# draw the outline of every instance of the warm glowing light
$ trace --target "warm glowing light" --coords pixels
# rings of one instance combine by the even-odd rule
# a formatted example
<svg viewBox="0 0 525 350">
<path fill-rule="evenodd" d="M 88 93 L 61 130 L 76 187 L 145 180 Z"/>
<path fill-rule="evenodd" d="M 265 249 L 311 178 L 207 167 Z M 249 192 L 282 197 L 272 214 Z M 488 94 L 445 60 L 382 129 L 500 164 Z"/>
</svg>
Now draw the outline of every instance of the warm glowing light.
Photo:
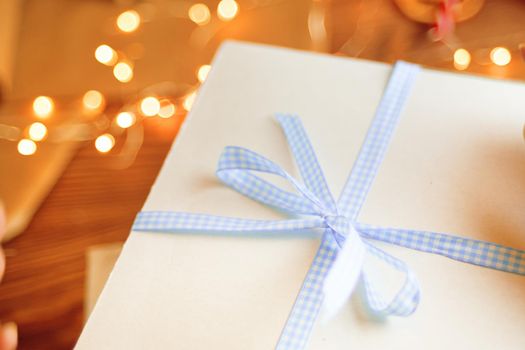
<svg viewBox="0 0 525 350">
<path fill-rule="evenodd" d="M 95 51 L 95 57 L 97 61 L 101 63 L 109 66 L 113 65 L 117 62 L 118 56 L 115 50 L 110 47 L 110 46 L 104 44 L 99 46 L 98 46 L 96 50 Z"/>
<path fill-rule="evenodd" d="M 511 59 L 511 55 L 510 51 L 506 48 L 502 47 L 495 47 L 490 53 L 490 57 L 493 63 L 499 66 L 504 66 L 510 63 Z"/>
<path fill-rule="evenodd" d="M 234 19 L 238 13 L 239 7 L 236 1 L 234 0 L 221 0 L 218 5 L 217 9 L 217 13 L 219 18 L 224 21 L 228 21 Z"/>
<path fill-rule="evenodd" d="M 27 139 L 23 139 L 18 142 L 18 144 L 17 148 L 19 153 L 23 155 L 31 155 L 35 153 L 37 149 L 37 146 L 35 142 L 31 140 Z"/>
<path fill-rule="evenodd" d="M 467 69 L 471 61 L 471 56 L 469 52 L 465 49 L 462 48 L 458 49 L 454 52 L 454 65 L 456 69 L 461 70 Z"/>
<path fill-rule="evenodd" d="M 139 14 L 137 11 L 133 10 L 129 10 L 120 14 L 117 19 L 117 27 L 122 31 L 128 33 L 135 31 L 139 27 L 141 19 Z"/>
<path fill-rule="evenodd" d="M 36 116 L 40 117 L 41 118 L 45 118 L 49 117 L 52 112 L 53 112 L 54 106 L 53 100 L 49 97 L 45 96 L 40 96 L 36 98 L 35 99 L 33 103 L 33 110 Z"/>
<path fill-rule="evenodd" d="M 207 5 L 200 3 L 191 6 L 188 12 L 188 15 L 191 20 L 195 23 L 199 25 L 204 25 L 208 23 L 209 23 L 211 17 L 210 12 L 210 11 Z"/>
<path fill-rule="evenodd" d="M 183 102 L 183 108 L 187 111 L 189 111 L 191 108 L 193 104 L 196 97 L 196 92 L 194 92 L 186 96 Z"/>
<path fill-rule="evenodd" d="M 160 103 L 158 99 L 150 96 L 145 98 L 141 101 L 140 108 L 141 112 L 146 116 L 150 117 L 154 116 L 158 114 L 160 110 Z"/>
<path fill-rule="evenodd" d="M 130 127 L 135 123 L 136 119 L 135 114 L 131 112 L 122 112 L 117 115 L 116 120 L 117 125 L 122 128 L 125 129 Z"/>
<path fill-rule="evenodd" d="M 211 68 L 211 66 L 209 65 L 203 65 L 198 69 L 197 74 L 198 79 L 202 84 L 206 78 Z"/>
<path fill-rule="evenodd" d="M 164 99 L 160 101 L 160 109 L 158 113 L 158 115 L 162 118 L 169 118 L 173 116 L 175 114 L 176 110 L 175 105 L 170 101 L 166 99 Z"/>
<path fill-rule="evenodd" d="M 98 151 L 102 153 L 106 153 L 108 152 L 114 147 L 115 143 L 115 139 L 111 134 L 107 133 L 105 134 L 99 135 L 95 141 L 95 146 Z"/>
<path fill-rule="evenodd" d="M 132 80 L 133 76 L 133 69 L 129 63 L 125 62 L 119 62 L 114 66 L 113 73 L 116 79 L 122 83 L 126 83 Z"/>
<path fill-rule="evenodd" d="M 44 139 L 46 137 L 47 133 L 47 128 L 43 123 L 37 122 L 33 122 L 30 126 L 28 130 L 29 137 L 34 141 L 40 141 Z"/>
<path fill-rule="evenodd" d="M 99 91 L 93 90 L 89 90 L 84 94 L 83 99 L 83 105 L 85 109 L 93 111 L 97 111 L 103 108 L 103 106 L 105 102 L 104 96 Z"/>
</svg>

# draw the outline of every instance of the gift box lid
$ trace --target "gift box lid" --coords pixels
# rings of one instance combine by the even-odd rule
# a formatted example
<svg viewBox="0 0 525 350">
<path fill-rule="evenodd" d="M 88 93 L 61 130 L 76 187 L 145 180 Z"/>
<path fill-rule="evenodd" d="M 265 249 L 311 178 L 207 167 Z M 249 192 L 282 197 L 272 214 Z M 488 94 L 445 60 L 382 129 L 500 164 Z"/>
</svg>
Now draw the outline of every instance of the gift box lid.
<svg viewBox="0 0 525 350">
<path fill-rule="evenodd" d="M 226 145 L 239 145 L 259 152 L 298 177 L 288 146 L 273 116 L 276 112 L 300 115 L 313 144 L 332 193 L 338 195 L 355 160 L 393 68 L 386 64 L 229 41 L 220 48 L 209 73 L 150 193 L 143 210 L 170 210 L 259 219 L 278 219 L 284 216 L 226 187 L 214 177 L 218 157 Z M 173 234 L 132 232 L 77 345 L 77 349 L 135 349 L 154 348 L 199 349 L 273 349 L 320 242 L 312 237 L 257 237 L 196 234 L 192 231 Z M 525 145 L 523 135 L 525 84 L 424 69 L 419 73 L 385 157 L 358 218 L 359 222 L 456 234 L 525 249 L 525 203 Z M 311 349 L 441 349 L 445 348 L 520 349 L 525 342 L 525 278 L 518 275 L 486 269 L 438 256 L 384 244 L 379 246 L 408 264 L 416 272 L 422 288 L 422 300 L 418 310 L 408 318 L 373 319 L 367 315 L 357 294 L 332 321 L 316 323 L 310 342 Z M 397 281 L 385 279 L 386 289 Z"/>
</svg>

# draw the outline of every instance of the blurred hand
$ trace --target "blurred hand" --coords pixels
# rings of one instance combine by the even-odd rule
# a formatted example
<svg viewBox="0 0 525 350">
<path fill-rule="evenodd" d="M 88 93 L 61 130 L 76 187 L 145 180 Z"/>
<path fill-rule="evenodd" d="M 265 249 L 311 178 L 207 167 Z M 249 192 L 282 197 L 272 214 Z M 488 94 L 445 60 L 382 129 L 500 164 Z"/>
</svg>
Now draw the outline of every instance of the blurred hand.
<svg viewBox="0 0 525 350">
<path fill-rule="evenodd" d="M 10 322 L 6 323 L 0 324 L 0 350 L 11 350 L 16 349 L 17 345 L 17 327 L 15 323 Z M 5 233 L 6 221 L 4 209 L 2 204 L 0 202 L 0 241 Z M 5 267 L 5 256 L 3 251 L 0 246 L 0 281 L 4 275 Z"/>
</svg>

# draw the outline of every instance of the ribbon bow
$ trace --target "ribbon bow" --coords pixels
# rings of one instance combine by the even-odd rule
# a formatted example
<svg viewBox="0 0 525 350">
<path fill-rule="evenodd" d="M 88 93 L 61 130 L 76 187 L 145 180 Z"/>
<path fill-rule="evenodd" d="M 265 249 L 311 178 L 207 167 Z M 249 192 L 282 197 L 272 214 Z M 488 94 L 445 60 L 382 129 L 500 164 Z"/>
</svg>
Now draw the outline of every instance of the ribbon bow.
<svg viewBox="0 0 525 350">
<path fill-rule="evenodd" d="M 435 254 L 440 254 L 460 261 L 509 272 L 525 275 L 525 252 L 491 243 L 439 233 L 380 227 L 356 222 L 357 216 L 383 158 L 418 69 L 415 65 L 399 62 L 395 67 L 380 104 L 350 175 L 337 202 L 331 194 L 311 144 L 298 117 L 278 115 L 278 120 L 286 136 L 303 181 L 297 180 L 272 161 L 252 151 L 238 147 L 227 147 L 220 158 L 216 175 L 226 184 L 237 191 L 257 201 L 290 214 L 292 218 L 285 220 L 258 220 L 224 217 L 202 214 L 167 212 L 140 212 L 137 217 L 132 230 L 149 232 L 204 231 L 210 233 L 234 232 L 249 235 L 260 233 L 290 232 L 299 234 L 321 229 L 323 233 L 320 246 L 295 302 L 277 345 L 277 349 L 301 349 L 305 347 L 312 328 L 322 305 L 329 317 L 337 312 L 350 296 L 358 281 L 362 279 L 367 304 L 373 312 L 383 315 L 408 316 L 416 309 L 420 298 L 420 289 L 414 274 L 405 263 L 373 245 L 373 241 L 377 240 Z M 367 254 L 380 259 L 394 269 L 404 274 L 406 280 L 392 298 L 384 298 L 366 271 L 364 260 Z M 295 189 L 296 193 L 281 188 L 261 177 L 259 173 L 275 175 L 284 179 Z"/>
</svg>

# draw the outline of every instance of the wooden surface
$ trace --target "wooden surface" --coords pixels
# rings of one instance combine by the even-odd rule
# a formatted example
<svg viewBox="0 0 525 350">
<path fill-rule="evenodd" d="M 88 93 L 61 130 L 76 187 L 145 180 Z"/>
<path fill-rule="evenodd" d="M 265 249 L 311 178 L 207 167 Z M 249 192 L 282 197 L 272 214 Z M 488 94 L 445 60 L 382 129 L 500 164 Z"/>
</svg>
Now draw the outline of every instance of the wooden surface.
<svg viewBox="0 0 525 350">
<path fill-rule="evenodd" d="M 126 170 L 110 170 L 111 159 L 96 152 L 90 143 L 80 150 L 36 215 L 25 233 L 6 245 L 7 259 L 7 272 L 0 289 L 0 320 L 14 320 L 19 325 L 21 349 L 68 349 L 73 346 L 82 327 L 85 268 L 85 253 L 88 246 L 125 240 L 135 215 L 142 205 L 178 129 L 179 120 L 163 121 L 156 120 L 147 124 L 145 141 L 134 164 Z M 332 1 L 328 7 L 327 22 L 332 38 L 330 42 L 331 51 L 365 58 L 390 61 L 400 58 L 443 68 L 452 68 L 451 48 L 429 42 L 426 37 L 427 27 L 406 20 L 389 0 L 340 1 Z M 525 79 L 525 64 L 516 55 L 518 42 L 525 42 L 525 2 L 518 0 L 488 1 L 479 16 L 461 25 L 457 31 L 461 44 L 475 49 L 499 45 L 515 46 L 514 58 L 510 66 L 501 69 L 488 65 L 476 63 L 467 71 L 504 77 Z M 167 123 L 159 127 L 158 122 Z"/>
<path fill-rule="evenodd" d="M 178 128 L 177 120 L 158 120 L 146 126 L 145 142 L 132 166 L 124 170 L 110 170 L 111 159 L 96 152 L 90 143 L 80 150 L 36 215 L 25 233 L 6 245 L 7 269 L 5 277 L 0 288 L 0 319 L 18 322 L 20 336 L 20 349 L 71 349 L 82 330 L 86 248 L 96 244 L 123 241 L 127 236 L 136 212 L 140 210 Z M 157 122 L 163 123 L 165 127 L 158 127 Z"/>
</svg>

